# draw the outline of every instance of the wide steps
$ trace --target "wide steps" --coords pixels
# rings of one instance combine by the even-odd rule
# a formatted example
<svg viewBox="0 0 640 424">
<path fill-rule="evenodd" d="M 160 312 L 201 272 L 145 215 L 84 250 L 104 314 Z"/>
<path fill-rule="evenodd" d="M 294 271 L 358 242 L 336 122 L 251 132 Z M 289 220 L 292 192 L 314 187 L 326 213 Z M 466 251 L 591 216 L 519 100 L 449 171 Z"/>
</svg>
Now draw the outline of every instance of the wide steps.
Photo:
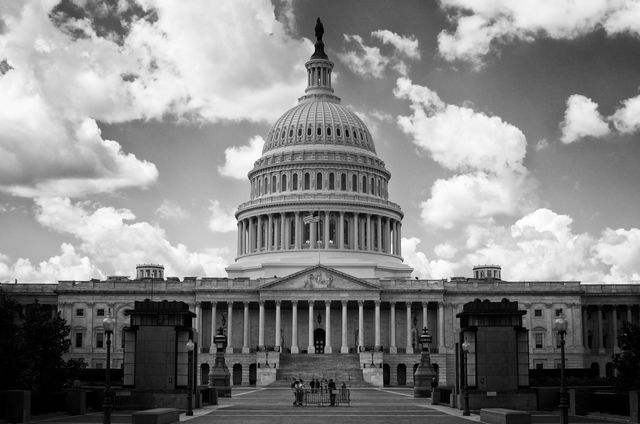
<svg viewBox="0 0 640 424">
<path fill-rule="evenodd" d="M 343 382 L 350 386 L 359 385 L 363 381 L 363 377 L 358 355 L 350 354 L 281 354 L 279 367 L 276 374 L 276 380 L 290 383 L 292 379 L 303 379 L 306 383 L 313 379 L 332 379 L 340 384 Z"/>
</svg>

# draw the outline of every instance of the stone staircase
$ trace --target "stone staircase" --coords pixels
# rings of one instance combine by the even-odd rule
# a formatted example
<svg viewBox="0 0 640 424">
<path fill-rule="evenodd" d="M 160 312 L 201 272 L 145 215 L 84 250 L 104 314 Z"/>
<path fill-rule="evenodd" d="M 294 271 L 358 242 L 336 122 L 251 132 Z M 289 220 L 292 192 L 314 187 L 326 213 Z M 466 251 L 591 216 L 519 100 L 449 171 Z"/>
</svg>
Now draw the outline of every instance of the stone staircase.
<svg viewBox="0 0 640 424">
<path fill-rule="evenodd" d="M 363 373 L 360 367 L 359 356 L 355 354 L 288 354 L 280 353 L 279 367 L 276 373 L 276 381 L 275 385 L 282 386 L 288 386 L 292 379 L 297 379 L 302 378 L 306 384 L 313 378 L 321 379 L 322 378 L 334 380 L 338 386 L 344 382 L 350 387 L 370 386 L 363 379 Z"/>
</svg>

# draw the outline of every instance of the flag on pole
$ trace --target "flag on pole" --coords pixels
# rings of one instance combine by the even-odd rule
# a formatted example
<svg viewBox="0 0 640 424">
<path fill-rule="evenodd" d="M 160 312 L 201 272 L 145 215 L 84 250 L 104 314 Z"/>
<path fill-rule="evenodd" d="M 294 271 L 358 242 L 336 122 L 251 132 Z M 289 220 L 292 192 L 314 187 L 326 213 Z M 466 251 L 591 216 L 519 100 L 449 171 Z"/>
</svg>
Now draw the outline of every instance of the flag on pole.
<svg viewBox="0 0 640 424">
<path fill-rule="evenodd" d="M 320 217 L 315 215 L 312 213 L 309 214 L 303 217 L 303 223 L 305 224 L 316 223 L 320 221 Z"/>
</svg>

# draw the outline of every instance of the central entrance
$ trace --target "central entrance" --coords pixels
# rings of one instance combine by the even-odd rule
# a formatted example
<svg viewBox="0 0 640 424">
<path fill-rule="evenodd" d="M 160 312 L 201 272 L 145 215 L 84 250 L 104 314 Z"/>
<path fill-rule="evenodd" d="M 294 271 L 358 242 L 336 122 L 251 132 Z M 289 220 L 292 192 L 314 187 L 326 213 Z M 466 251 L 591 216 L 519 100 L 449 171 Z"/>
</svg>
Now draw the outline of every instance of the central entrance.
<svg viewBox="0 0 640 424">
<path fill-rule="evenodd" d="M 321 328 L 318 328 L 314 330 L 314 343 L 315 353 L 318 354 L 323 354 L 325 349 L 325 330 Z"/>
</svg>

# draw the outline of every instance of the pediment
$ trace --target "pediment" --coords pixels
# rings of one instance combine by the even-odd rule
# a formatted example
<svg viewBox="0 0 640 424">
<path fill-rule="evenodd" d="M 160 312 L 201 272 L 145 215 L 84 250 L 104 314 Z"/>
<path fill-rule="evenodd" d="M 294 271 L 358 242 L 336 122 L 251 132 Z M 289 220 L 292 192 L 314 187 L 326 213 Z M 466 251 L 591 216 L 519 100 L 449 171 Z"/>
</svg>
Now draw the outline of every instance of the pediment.
<svg viewBox="0 0 640 424">
<path fill-rule="evenodd" d="M 317 265 L 268 283 L 259 288 L 260 291 L 320 291 L 376 291 L 381 289 L 373 284 L 361 279 L 349 275 L 331 268 L 320 265 Z"/>
</svg>

